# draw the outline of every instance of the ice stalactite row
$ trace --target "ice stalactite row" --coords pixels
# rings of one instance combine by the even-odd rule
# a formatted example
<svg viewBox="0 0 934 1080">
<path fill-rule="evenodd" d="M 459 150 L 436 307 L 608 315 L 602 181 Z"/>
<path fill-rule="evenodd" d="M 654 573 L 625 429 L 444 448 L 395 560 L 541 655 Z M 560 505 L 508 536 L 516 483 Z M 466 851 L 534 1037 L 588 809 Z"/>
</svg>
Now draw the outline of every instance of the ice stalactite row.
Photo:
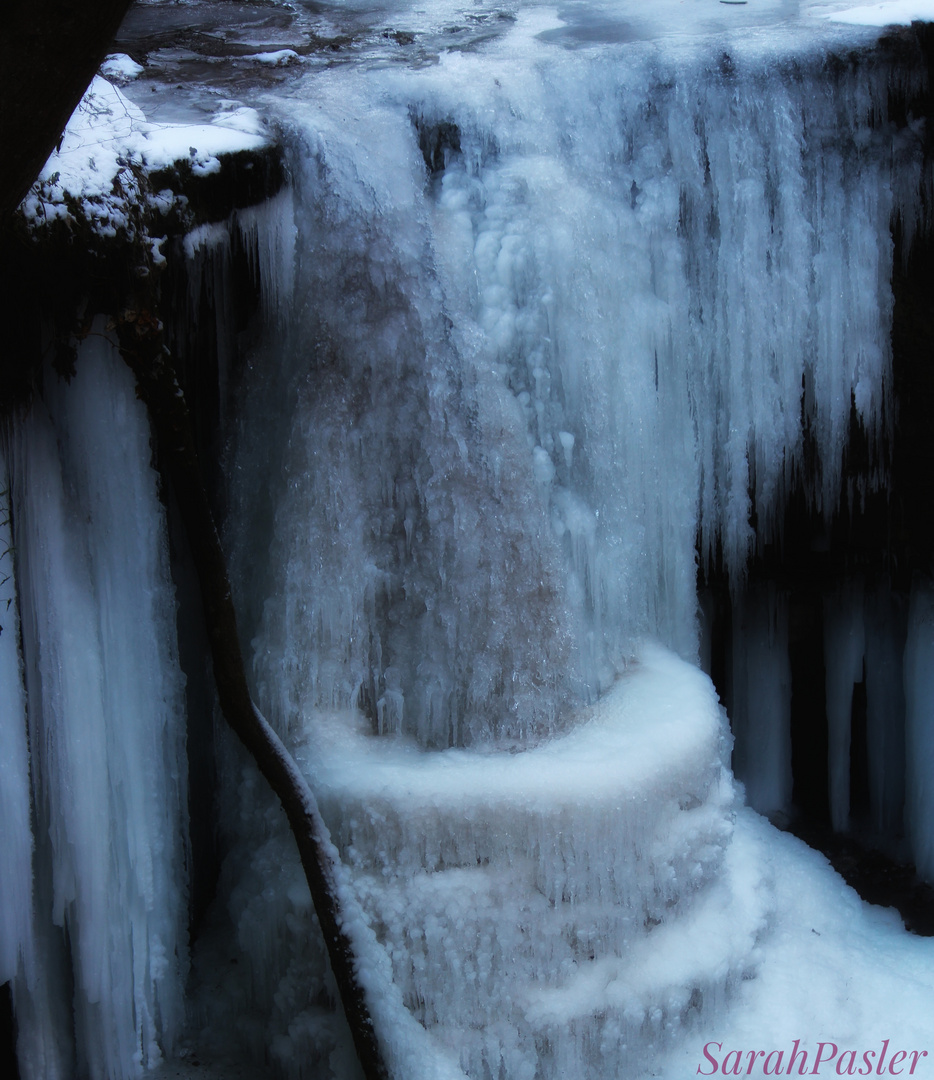
<svg viewBox="0 0 934 1080">
<path fill-rule="evenodd" d="M 164 519 L 150 458 L 148 421 L 128 370 L 98 327 L 80 347 L 75 374 L 69 385 L 48 372 L 44 398 L 34 401 L 28 414 L 13 420 L 9 457 L 15 563 L 22 624 L 22 662 L 28 719 L 33 868 L 15 877 L 17 895 L 4 908 L 3 965 L 22 956 L 13 983 L 21 1074 L 28 1080 L 68 1080 L 76 1074 L 99 1080 L 134 1077 L 172 1051 L 184 1021 L 184 985 L 187 969 L 187 778 L 182 677 L 176 656 L 174 592 L 170 581 Z M 22 683 L 15 656 L 3 669 L 15 679 L 4 694 L 3 739 L 18 752 L 4 759 L 3 798 L 22 800 L 26 766 L 22 745 Z M 16 944 L 22 928 L 5 922 L 28 905 L 32 881 L 28 950 Z"/>
<path fill-rule="evenodd" d="M 236 224 L 247 250 L 255 277 L 260 286 L 265 317 L 268 324 L 281 327 L 288 317 L 294 286 L 294 266 L 296 230 L 294 217 L 292 188 L 287 186 L 277 195 L 263 202 L 239 211 L 236 215 Z"/>
<path fill-rule="evenodd" d="M 182 363 L 188 362 L 200 380 L 204 380 L 205 348 L 190 356 L 193 341 L 200 344 L 206 340 L 205 320 L 212 322 L 213 340 L 210 353 L 217 358 L 216 384 L 211 387 L 216 396 L 216 407 L 206 409 L 207 415 L 216 417 L 214 425 L 225 430 L 230 399 L 232 370 L 238 352 L 235 338 L 239 312 L 233 310 L 237 301 L 234 286 L 235 272 L 233 250 L 235 243 L 245 254 L 251 276 L 259 291 L 264 318 L 269 326 L 282 328 L 288 314 L 293 292 L 295 229 L 291 188 L 286 188 L 263 203 L 236 211 L 227 220 L 198 226 L 185 235 L 181 247 L 185 257 L 186 297 L 190 326 L 177 328 L 179 335 L 176 345 Z"/>
<path fill-rule="evenodd" d="M 931 865 L 925 854 L 932 816 L 924 795 L 930 752 L 927 737 L 924 635 L 929 587 L 919 580 L 909 597 L 895 591 L 887 578 L 868 580 L 855 572 L 847 582 L 828 585 L 824 595 L 815 594 L 816 613 L 812 610 L 820 640 L 811 670 L 822 680 L 811 684 L 802 674 L 796 693 L 821 695 L 811 716 L 826 715 L 826 788 L 828 819 L 835 832 L 856 832 L 873 843 L 897 853 L 906 827 L 910 846 L 905 853 L 913 857 L 922 876 L 931 875 Z M 792 673 L 789 666 L 788 609 L 796 600 L 775 585 L 752 587 L 733 608 L 730 710 L 737 742 L 733 767 L 745 784 L 750 805 L 762 813 L 785 815 L 792 809 L 791 720 Z"/>
</svg>

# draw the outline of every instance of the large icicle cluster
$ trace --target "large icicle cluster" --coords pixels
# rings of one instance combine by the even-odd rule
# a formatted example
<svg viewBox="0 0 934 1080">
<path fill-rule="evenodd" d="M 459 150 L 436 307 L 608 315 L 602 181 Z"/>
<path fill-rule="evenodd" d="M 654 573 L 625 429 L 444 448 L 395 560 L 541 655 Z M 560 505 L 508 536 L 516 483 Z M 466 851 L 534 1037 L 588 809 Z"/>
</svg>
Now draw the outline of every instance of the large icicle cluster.
<svg viewBox="0 0 934 1080">
<path fill-rule="evenodd" d="M 696 544 L 740 583 L 757 534 L 764 540 L 807 451 L 821 466 L 807 480 L 814 509 L 829 515 L 839 500 L 842 459 L 853 416 L 877 444 L 890 410 L 891 224 L 896 210 L 913 223 L 919 164 L 885 120 L 886 76 L 882 69 L 823 71 L 817 55 L 793 64 L 738 49 L 729 55 L 632 46 L 626 57 L 511 66 L 500 57 L 450 57 L 434 72 L 383 74 L 378 108 L 354 74 L 304 87 L 314 103 L 290 105 L 301 153 L 299 314 L 278 357 L 257 361 L 250 426 L 242 444 L 244 519 L 254 518 L 241 558 L 246 581 L 256 582 L 254 551 L 272 543 L 271 575 L 255 595 L 250 631 L 261 630 L 258 675 L 281 722 L 303 705 L 362 706 L 383 731 L 411 731 L 426 745 L 549 732 L 568 695 L 589 699 L 611 684 L 642 634 L 657 636 L 685 657 L 696 657 Z M 292 411 L 289 426 L 261 419 L 286 399 Z M 426 187 L 419 143 L 436 173 Z"/>
<path fill-rule="evenodd" d="M 8 449 L 16 583 L 22 620 L 22 672 L 16 657 L 16 624 L 12 604 L 4 617 L 4 710 L 0 716 L 3 744 L 4 836 L 3 857 L 17 862 L 0 881 L 4 931 L 0 946 L 0 978 L 13 980 L 21 1075 L 27 1080 L 69 1080 L 74 1076 L 131 1078 L 172 1050 L 184 1023 L 184 982 L 187 970 L 186 856 L 187 800 L 183 682 L 176 656 L 174 595 L 169 576 L 164 517 L 150 460 L 148 419 L 112 343 L 96 332 L 81 346 L 77 373 L 68 387 L 49 373 L 45 399 L 35 401 L 28 415 L 13 422 Z"/>
</svg>

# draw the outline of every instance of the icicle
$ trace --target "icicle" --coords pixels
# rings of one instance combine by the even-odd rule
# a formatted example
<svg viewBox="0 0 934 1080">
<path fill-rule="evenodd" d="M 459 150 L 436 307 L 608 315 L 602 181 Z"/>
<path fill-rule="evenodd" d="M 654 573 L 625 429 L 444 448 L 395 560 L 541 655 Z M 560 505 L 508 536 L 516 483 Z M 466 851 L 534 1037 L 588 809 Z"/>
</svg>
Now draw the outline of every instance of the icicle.
<svg viewBox="0 0 934 1080">
<path fill-rule="evenodd" d="M 748 804 L 761 813 L 783 815 L 790 809 L 792 790 L 791 755 L 791 675 L 788 648 L 788 611 L 785 599 L 771 587 L 749 590 L 741 606 L 734 610 L 732 702 L 732 717 L 735 737 L 734 765 L 737 777 L 745 784 Z"/>
<path fill-rule="evenodd" d="M 863 602 L 863 589 L 861 583 L 841 590 L 824 600 L 824 652 L 826 679 L 826 706 L 828 730 L 829 796 L 832 825 L 835 831 L 845 832 L 849 826 L 850 806 L 851 717 L 854 686 L 863 680 L 865 645 Z"/>
<path fill-rule="evenodd" d="M 16 591 L 9 480 L 6 449 L 0 432 L 0 984 L 11 980 L 22 967 L 26 978 L 32 979 L 32 837 L 31 833 L 29 763 L 26 727 L 26 705 L 19 645 L 19 619 Z"/>
<path fill-rule="evenodd" d="M 257 205 L 238 211 L 235 218 L 261 289 L 265 316 L 270 325 L 282 326 L 291 307 L 294 284 L 294 266 L 297 231 L 294 219 L 292 188 L 286 186 L 278 195 Z"/>
<path fill-rule="evenodd" d="M 188 304 L 193 322 L 213 316 L 217 361 L 217 406 L 219 423 L 224 421 L 228 405 L 228 383 L 235 347 L 232 330 L 234 322 L 230 307 L 232 299 L 231 252 L 230 226 L 226 223 L 213 223 L 199 226 L 184 236 L 183 247 L 187 262 L 188 292 Z"/>
</svg>

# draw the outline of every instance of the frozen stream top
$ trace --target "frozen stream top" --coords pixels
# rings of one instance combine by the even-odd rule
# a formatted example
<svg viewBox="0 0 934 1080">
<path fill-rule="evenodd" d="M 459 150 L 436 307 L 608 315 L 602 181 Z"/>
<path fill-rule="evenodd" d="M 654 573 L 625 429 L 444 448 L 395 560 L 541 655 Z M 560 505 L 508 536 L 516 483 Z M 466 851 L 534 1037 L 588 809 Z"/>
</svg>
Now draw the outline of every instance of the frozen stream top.
<svg viewBox="0 0 934 1080">
<path fill-rule="evenodd" d="M 857 7 L 849 0 L 655 0 L 650 4 L 633 0 L 561 0 L 557 3 L 532 0 L 325 0 L 278 0 L 263 4 L 213 0 L 137 0 L 121 29 L 117 46 L 140 58 L 145 55 L 149 75 L 171 79 L 173 92 L 169 97 L 153 86 L 148 103 L 169 115 L 182 106 L 192 82 L 219 92 L 236 84 L 238 94 L 291 78 L 296 66 L 331 67 L 345 63 L 431 65 L 447 52 L 474 52 L 518 29 L 532 52 L 538 42 L 566 49 L 594 48 L 662 39 L 687 46 L 692 40 L 715 38 L 742 39 L 792 52 L 819 40 L 864 40 L 884 26 L 934 18 L 934 0 L 887 0 Z"/>
</svg>

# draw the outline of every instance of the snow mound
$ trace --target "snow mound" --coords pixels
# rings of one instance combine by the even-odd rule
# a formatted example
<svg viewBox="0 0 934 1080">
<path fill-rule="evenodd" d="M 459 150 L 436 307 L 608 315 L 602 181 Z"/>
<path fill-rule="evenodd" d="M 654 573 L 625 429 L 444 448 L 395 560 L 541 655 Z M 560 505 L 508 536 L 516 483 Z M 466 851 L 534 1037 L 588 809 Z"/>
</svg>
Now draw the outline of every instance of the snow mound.
<svg viewBox="0 0 934 1080">
<path fill-rule="evenodd" d="M 393 979 L 411 1013 L 447 1048 L 456 1053 L 469 1076 L 631 1075 L 680 1032 L 723 1003 L 754 964 L 756 938 L 765 921 L 765 892 L 756 870 L 729 858 L 735 790 L 724 762 L 729 742 L 713 686 L 702 673 L 657 646 L 644 646 L 637 662 L 573 732 L 521 753 L 456 749 L 428 753 L 408 737 L 374 737 L 361 719 L 339 714 L 309 717 L 307 739 L 299 753 L 369 922 L 392 961 Z"/>
<path fill-rule="evenodd" d="M 100 69 L 100 75 L 106 80 L 117 83 L 132 81 L 142 74 L 144 67 L 125 53 L 115 53 L 107 56 Z"/>
</svg>

